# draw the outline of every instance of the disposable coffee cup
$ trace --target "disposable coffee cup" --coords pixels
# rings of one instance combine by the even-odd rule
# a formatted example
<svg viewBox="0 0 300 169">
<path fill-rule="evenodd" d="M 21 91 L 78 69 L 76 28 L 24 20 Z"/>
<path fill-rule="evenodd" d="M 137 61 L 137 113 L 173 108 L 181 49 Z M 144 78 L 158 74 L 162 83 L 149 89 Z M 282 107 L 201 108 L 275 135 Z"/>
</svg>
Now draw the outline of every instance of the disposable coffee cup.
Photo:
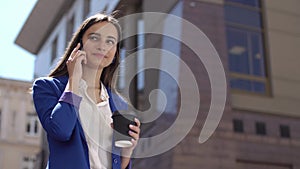
<svg viewBox="0 0 300 169">
<path fill-rule="evenodd" d="M 130 129 L 129 126 L 130 124 L 135 125 L 136 125 L 134 118 L 136 117 L 134 113 L 132 112 L 123 112 L 115 111 L 112 116 L 114 129 L 114 143 L 116 147 L 122 147 L 120 148 L 130 147 L 133 145 L 131 141 L 132 137 L 129 134 Z"/>
</svg>

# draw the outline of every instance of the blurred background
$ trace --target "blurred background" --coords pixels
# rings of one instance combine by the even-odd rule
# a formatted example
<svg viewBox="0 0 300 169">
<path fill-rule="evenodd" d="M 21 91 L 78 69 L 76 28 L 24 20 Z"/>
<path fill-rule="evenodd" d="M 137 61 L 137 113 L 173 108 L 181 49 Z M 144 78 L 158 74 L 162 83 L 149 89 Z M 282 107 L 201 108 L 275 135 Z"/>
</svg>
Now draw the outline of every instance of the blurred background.
<svg viewBox="0 0 300 169">
<path fill-rule="evenodd" d="M 3 23 L 0 29 L 0 42 L 1 46 L 0 48 L 2 52 L 1 56 L 0 69 L 0 78 L 5 78 L 26 81 L 31 81 L 33 78 L 34 62 L 35 56 L 31 53 L 25 49 L 20 47 L 14 42 L 19 32 L 23 26 L 26 20 L 34 6 L 37 1 L 35 0 L 29 0 L 21 1 L 11 0 L 13 1 L 3 2 L 2 5 L 0 18 Z M 17 8 L 16 4 L 20 5 Z"/>
<path fill-rule="evenodd" d="M 133 167 L 143 169 L 155 168 L 160 169 L 282 169 L 300 169 L 300 96 L 300 0 L 170 0 L 166 1 L 152 0 L 40 0 L 31 1 L 27 0 L 22 2 L 16 1 L 3 2 L 1 18 L 2 22 L 1 32 L 0 103 L 0 169 L 40 169 L 45 168 L 48 156 L 47 142 L 42 128 L 39 122 L 28 90 L 35 78 L 47 75 L 62 55 L 72 34 L 86 17 L 102 11 L 109 13 L 120 9 L 119 17 L 142 12 L 160 12 L 177 16 L 188 21 L 204 32 L 218 52 L 225 71 L 227 83 L 227 99 L 222 119 L 213 135 L 204 143 L 199 142 L 199 136 L 211 104 L 211 87 L 209 76 L 202 62 L 192 49 L 180 40 L 161 35 L 143 34 L 146 24 L 151 23 L 150 28 L 159 29 L 166 34 L 172 30 L 180 37 L 186 37 L 190 32 L 182 22 L 172 22 L 168 17 L 150 22 L 145 15 L 121 24 L 124 29 L 136 32 L 134 36 L 122 40 L 121 59 L 141 49 L 155 48 L 166 50 L 173 53 L 187 64 L 196 78 L 201 102 L 196 122 L 185 138 L 170 150 L 152 157 L 133 159 Z M 186 78 L 181 69 L 180 64 L 170 62 L 162 58 L 157 63 L 163 68 L 170 67 L 175 73 L 171 76 L 162 71 L 151 69 L 139 73 L 130 84 L 130 100 L 135 107 L 142 111 L 149 108 L 148 94 L 154 89 L 161 89 L 165 94 L 168 102 L 162 114 L 157 119 L 142 126 L 142 137 L 151 137 L 159 134 L 169 128 L 176 119 L 181 103 L 181 96 L 178 83 Z M 146 65 L 155 56 L 139 53 L 132 67 L 123 66 L 116 86 L 121 94 L 124 89 L 127 75 Z M 138 151 L 147 151 L 147 145 L 156 144 L 150 141 Z M 193 39 L 193 34 L 188 40 L 197 44 L 199 39 Z M 204 54 L 210 49 L 202 49 Z M 186 110 L 187 116 L 190 111 Z"/>
</svg>

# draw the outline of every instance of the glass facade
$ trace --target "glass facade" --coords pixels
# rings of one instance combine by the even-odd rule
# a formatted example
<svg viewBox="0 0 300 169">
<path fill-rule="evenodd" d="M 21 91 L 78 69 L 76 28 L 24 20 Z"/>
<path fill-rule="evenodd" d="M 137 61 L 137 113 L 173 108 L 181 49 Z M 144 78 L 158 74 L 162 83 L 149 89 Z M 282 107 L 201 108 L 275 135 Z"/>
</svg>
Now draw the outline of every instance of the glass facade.
<svg viewBox="0 0 300 169">
<path fill-rule="evenodd" d="M 264 50 L 264 37 L 261 5 L 259 0 L 226 0 L 225 7 L 226 32 L 227 38 L 227 47 L 229 62 L 230 78 L 230 86 L 233 90 L 251 92 L 253 93 L 266 94 L 268 93 L 268 86 L 266 62 L 266 54 Z"/>
</svg>

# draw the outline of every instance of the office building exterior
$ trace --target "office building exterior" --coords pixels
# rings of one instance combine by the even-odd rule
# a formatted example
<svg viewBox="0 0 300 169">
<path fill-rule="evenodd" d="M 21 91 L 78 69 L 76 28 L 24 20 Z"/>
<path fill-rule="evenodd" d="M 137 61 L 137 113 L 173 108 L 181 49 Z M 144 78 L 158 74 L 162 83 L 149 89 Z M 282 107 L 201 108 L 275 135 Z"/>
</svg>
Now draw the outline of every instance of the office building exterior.
<svg viewBox="0 0 300 169">
<path fill-rule="evenodd" d="M 194 111 L 195 105 L 199 107 L 192 127 L 184 138 L 170 149 L 154 156 L 134 159 L 132 164 L 136 168 L 171 168 L 176 169 L 187 168 L 224 169 L 255 168 L 290 169 L 300 168 L 300 163 L 297 159 L 300 155 L 300 120 L 299 107 L 300 95 L 299 80 L 300 26 L 300 3 L 296 0 L 283 1 L 275 0 L 174 0 L 167 1 L 151 0 L 115 0 L 111 1 L 89 0 L 64 0 L 56 2 L 38 1 L 32 12 L 16 40 L 21 47 L 36 55 L 35 68 L 35 77 L 46 76 L 63 53 L 72 34 L 80 24 L 83 19 L 95 13 L 105 11 L 109 13 L 115 10 L 121 10 L 119 15 L 124 32 L 124 36 L 121 55 L 124 60 L 132 55 L 137 56 L 131 61 L 131 65 L 122 67 L 118 81 L 117 86 L 121 93 L 125 91 L 129 73 L 138 75 L 131 81 L 130 100 L 139 110 L 145 111 L 151 108 L 160 113 L 157 119 L 143 125 L 142 138 L 152 138 L 168 130 L 176 120 L 180 113 L 189 117 Z M 220 123 L 209 139 L 203 143 L 199 137 L 200 133 L 204 129 L 211 105 L 219 110 L 224 109 Z M 199 43 L 200 31 L 207 37 L 218 54 L 220 59 L 210 63 L 212 48 L 203 48 L 203 44 Z M 193 90 L 181 60 L 185 63 L 195 78 L 197 90 Z M 141 146 L 138 151 L 145 151 L 154 144 L 151 140 Z M 165 93 L 164 98 L 155 93 L 149 98 L 154 89 L 159 89 Z M 218 98 L 225 94 L 225 106 L 222 101 L 212 102 Z M 226 94 L 222 87 L 216 88 L 210 87 L 226 83 Z M 199 102 L 194 104 L 195 98 L 187 96 L 200 96 Z M 152 64 L 156 67 L 138 72 Z M 224 74 L 219 72 L 220 65 L 216 62 L 220 61 Z M 182 112 L 180 108 L 186 104 L 187 108 Z M 163 106 L 163 98 L 169 101 Z M 162 17 L 154 17 L 161 14 L 167 14 Z M 211 77 L 211 75 L 220 75 L 220 77 Z M 211 94 L 216 91 L 215 97 Z M 125 16 L 135 16 L 129 18 Z"/>
</svg>

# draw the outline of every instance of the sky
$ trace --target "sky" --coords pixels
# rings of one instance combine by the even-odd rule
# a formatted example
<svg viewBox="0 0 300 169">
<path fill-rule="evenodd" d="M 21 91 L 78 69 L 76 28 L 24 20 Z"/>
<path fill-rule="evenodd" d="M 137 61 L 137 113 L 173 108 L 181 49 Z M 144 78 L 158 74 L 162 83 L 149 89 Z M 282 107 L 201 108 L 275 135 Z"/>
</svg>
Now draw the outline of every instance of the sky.
<svg viewBox="0 0 300 169">
<path fill-rule="evenodd" d="M 10 79 L 24 81 L 32 81 L 33 79 L 34 64 L 35 56 L 14 43 L 22 27 L 34 6 L 37 0 L 9 0 L 1 2 L 0 18 L 1 22 L 0 31 L 0 52 L 1 50 L 0 59 L 1 59 L 0 64 L 0 78 Z"/>
</svg>

